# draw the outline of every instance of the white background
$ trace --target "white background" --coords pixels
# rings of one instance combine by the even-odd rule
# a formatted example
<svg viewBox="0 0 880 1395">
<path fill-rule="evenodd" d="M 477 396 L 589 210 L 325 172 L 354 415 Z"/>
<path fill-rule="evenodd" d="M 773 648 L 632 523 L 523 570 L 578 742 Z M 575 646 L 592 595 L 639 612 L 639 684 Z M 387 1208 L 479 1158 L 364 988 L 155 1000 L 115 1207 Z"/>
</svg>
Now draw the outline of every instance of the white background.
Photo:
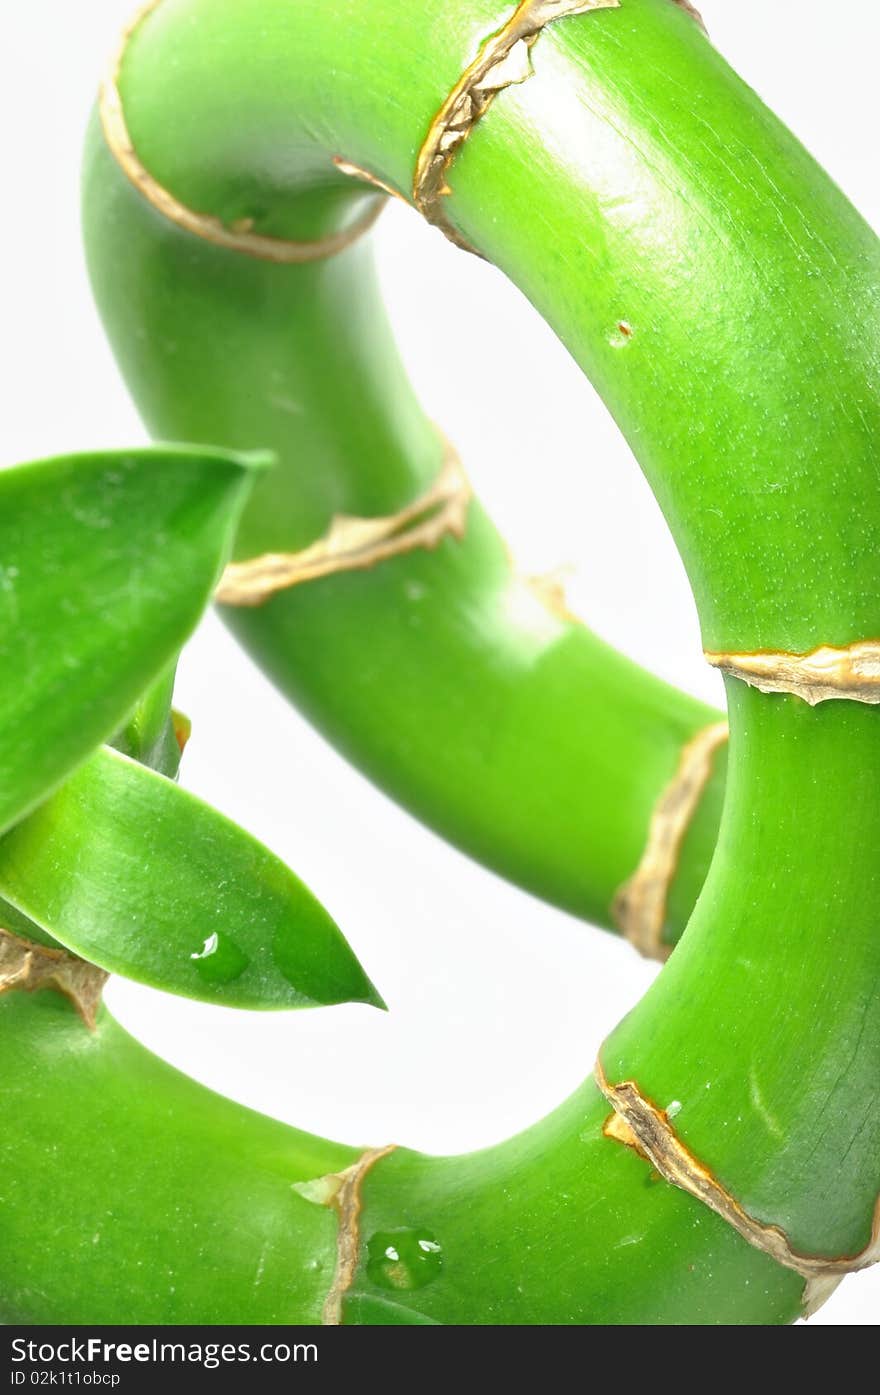
<svg viewBox="0 0 880 1395">
<path fill-rule="evenodd" d="M 264 681 L 212 617 L 186 651 L 177 701 L 195 720 L 183 781 L 261 837 L 294 867 L 333 912 L 391 1007 L 389 1014 L 348 1006 L 298 1015 L 243 1014 L 188 1003 L 116 981 L 108 998 L 125 1024 L 154 1049 L 211 1086 L 305 1128 L 357 1143 L 401 1142 L 429 1150 L 457 1151 L 498 1140 L 550 1110 L 589 1072 L 600 1039 L 649 983 L 653 972 L 622 943 L 538 903 L 468 862 L 395 808 L 331 751 Z M 702 662 L 695 614 L 680 564 L 649 491 L 601 405 L 539 319 L 496 271 L 452 249 L 404 207 L 392 206 L 380 222 L 377 243 L 387 300 L 423 401 L 460 447 L 474 483 L 529 571 L 574 564 L 571 598 L 594 628 L 667 677 L 713 700 L 721 696 Z M 3 190 L 0 272 L 2 402 L 0 464 L 71 449 L 138 443 L 145 437 L 107 350 L 90 301 L 78 233 L 78 166 L 82 132 L 101 67 L 134 0 L 32 0 L 5 13 L 0 71 Z M 703 13 L 716 44 L 834 175 L 869 220 L 880 228 L 876 56 L 880 48 L 880 16 L 872 0 L 703 0 Z M 873 1324 L 880 1318 L 880 1269 L 847 1282 L 814 1322 Z M 539 387 L 540 410 L 516 420 L 492 413 L 526 352 Z"/>
</svg>

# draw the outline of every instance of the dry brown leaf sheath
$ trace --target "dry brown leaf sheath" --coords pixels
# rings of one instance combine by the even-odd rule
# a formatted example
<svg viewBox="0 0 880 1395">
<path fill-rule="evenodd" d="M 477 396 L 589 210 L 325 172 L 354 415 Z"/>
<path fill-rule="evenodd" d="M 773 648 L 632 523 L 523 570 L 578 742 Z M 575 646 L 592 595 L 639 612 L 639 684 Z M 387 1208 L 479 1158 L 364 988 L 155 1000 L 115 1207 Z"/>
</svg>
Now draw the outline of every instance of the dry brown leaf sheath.
<svg viewBox="0 0 880 1395">
<path fill-rule="evenodd" d="M 105 985 L 110 975 L 88 962 L 61 950 L 56 950 L 24 940 L 0 928 L 0 994 L 15 990 L 33 992 L 43 989 L 53 989 L 67 997 L 74 1005 L 88 1028 L 94 1031 Z"/>
</svg>

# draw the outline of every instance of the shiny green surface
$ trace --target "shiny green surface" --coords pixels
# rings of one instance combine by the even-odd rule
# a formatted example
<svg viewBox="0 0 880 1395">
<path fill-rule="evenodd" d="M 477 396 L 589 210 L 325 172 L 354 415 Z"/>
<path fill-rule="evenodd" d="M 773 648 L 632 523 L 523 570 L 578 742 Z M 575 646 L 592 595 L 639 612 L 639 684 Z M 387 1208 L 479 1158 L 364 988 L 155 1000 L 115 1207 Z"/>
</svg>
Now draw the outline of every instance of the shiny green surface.
<svg viewBox="0 0 880 1395">
<path fill-rule="evenodd" d="M 435 1159 L 405 1150 L 387 1157 L 366 1181 L 361 1272 L 344 1311 L 346 1322 L 383 1325 L 392 1311 L 400 1321 L 414 1317 L 447 1323 L 673 1325 L 789 1323 L 800 1315 L 801 1280 L 749 1246 L 708 1209 L 654 1177 L 639 1157 L 601 1136 L 610 1109 L 589 1082 L 549 1118 L 501 1147 L 461 1158 Z M 417 1287 L 406 1280 L 397 1287 L 379 1281 L 370 1259 L 371 1242 L 401 1227 L 430 1232 L 443 1260 L 430 1282 Z"/>
<path fill-rule="evenodd" d="M 128 1036 L 104 1009 L 95 1034 L 86 1031 L 70 1004 L 53 992 L 0 997 L 4 1123 L 0 1139 L 0 1319 L 5 1323 L 280 1323 L 317 1320 L 335 1265 L 336 1241 L 334 1215 L 303 1200 L 292 1183 L 349 1165 L 354 1150 L 330 1145 L 224 1100 L 164 1064 Z"/>
<path fill-rule="evenodd" d="M 658 1108 L 671 1109 L 677 1134 L 756 1220 L 781 1226 L 800 1252 L 834 1257 L 856 1254 L 868 1244 L 880 1179 L 880 1112 L 877 1108 L 880 950 L 877 937 L 880 752 L 875 711 L 846 702 L 811 710 L 794 699 L 766 698 L 729 681 L 728 694 L 734 731 L 730 790 L 713 868 L 687 933 L 658 980 L 603 1047 L 602 1062 L 611 1082 L 633 1079 Z M 372 1320 L 369 1302 L 380 1293 L 369 1272 L 370 1234 L 414 1222 L 430 1229 L 444 1255 L 444 1269 L 429 1289 L 396 1293 L 396 1303 L 436 1319 L 458 1322 L 463 1303 L 486 1304 L 486 1320 L 657 1323 L 786 1321 L 795 1316 L 800 1280 L 751 1248 L 704 1205 L 661 1182 L 646 1162 L 600 1134 L 610 1109 L 590 1082 L 549 1119 L 503 1147 L 466 1158 L 436 1160 L 405 1152 L 380 1163 L 367 1181 L 363 1263 L 352 1320 Z"/>
<path fill-rule="evenodd" d="M 719 715 L 620 657 L 585 626 L 550 614 L 513 574 L 505 544 L 478 504 L 471 505 L 465 541 L 293 589 L 255 610 L 223 609 L 224 617 L 258 662 L 321 730 L 377 783 L 460 847 L 540 896 L 610 929 L 613 895 L 639 863 L 654 802 L 675 772 L 683 744 Z M 281 267 L 221 251 L 164 223 L 118 170 L 95 124 L 90 134 L 84 181 L 86 244 L 97 301 L 130 389 L 154 434 L 271 447 L 280 464 L 261 481 L 238 531 L 236 557 L 300 548 L 321 535 L 336 512 L 360 515 L 390 513 L 416 497 L 434 479 L 443 451 L 436 429 L 419 411 L 393 343 L 376 287 L 368 241 L 326 263 Z M 144 122 L 145 157 L 156 141 L 165 183 L 205 207 L 207 170 L 214 169 L 215 207 L 246 178 L 227 169 L 236 147 L 224 118 L 225 156 L 215 155 L 214 104 L 194 102 L 203 68 L 239 102 L 239 119 L 262 153 L 268 92 L 282 105 L 272 119 L 293 137 L 308 110 L 310 75 L 299 71 L 312 18 L 299 11 L 289 38 L 297 80 L 281 83 L 259 67 L 264 42 L 293 19 L 272 8 L 265 34 L 261 9 L 236 8 L 242 28 L 228 32 L 234 5 L 184 7 L 165 0 L 133 44 L 124 86 L 132 129 L 137 126 L 141 90 L 161 94 L 154 122 Z M 666 937 L 678 938 L 704 879 L 720 818 L 724 756 L 700 806 L 677 876 Z M 198 17 L 200 44 L 177 49 L 175 13 L 185 34 Z M 164 123 L 167 103 L 177 130 L 169 148 Z M 160 41 L 166 28 L 175 53 L 173 71 Z M 279 232 L 276 212 L 258 227 Z M 339 181 L 326 155 L 322 178 Z M 350 150 L 341 135 L 326 148 Z M 178 189 L 178 169 L 194 182 Z"/>
<path fill-rule="evenodd" d="M 473 505 L 465 542 L 446 541 L 437 551 L 396 559 L 365 575 L 341 576 L 295 590 L 254 611 L 224 609 L 229 623 L 267 672 L 336 746 L 383 787 L 463 849 L 539 895 L 600 925 L 609 925 L 613 895 L 639 862 L 654 801 L 676 770 L 683 745 L 719 715 L 644 672 L 583 628 L 550 614 L 522 582 L 513 577 L 500 541 L 485 516 Z M 688 917 L 712 853 L 723 789 L 724 753 L 702 803 L 696 838 L 678 876 L 681 909 L 668 928 L 675 938 Z"/>
<path fill-rule="evenodd" d="M 880 1193 L 880 1115 L 878 1089 L 880 942 L 877 931 L 880 878 L 880 733 L 876 708 L 836 701 L 813 710 L 789 697 L 768 698 L 727 680 L 733 735 L 730 789 L 713 867 L 684 941 L 657 982 L 604 1046 L 603 1061 L 611 1079 L 637 1077 L 645 1093 L 663 1105 L 672 1097 L 682 1104 L 675 1125 L 688 1143 L 757 1218 L 781 1224 L 798 1250 L 829 1255 L 855 1254 L 869 1243 L 874 1203 Z"/>
<path fill-rule="evenodd" d="M 196 624 L 227 555 L 236 519 L 261 460 L 225 455 L 213 449 L 181 447 L 65 457 L 4 470 L 0 479 L 0 830 L 22 816 L 120 724 L 150 681 L 166 667 Z"/>
<path fill-rule="evenodd" d="M 97 753 L 48 800 L 0 841 L 0 894 L 55 939 L 74 952 L 108 970 L 173 993 L 241 1008 L 296 1008 L 355 1000 L 383 1005 L 334 922 L 302 882 L 264 846 L 213 809 L 162 776 L 107 748 Z"/>
<path fill-rule="evenodd" d="M 115 736 L 111 744 L 126 756 L 173 779 L 178 773 L 181 755 L 181 747 L 176 734 L 171 705 L 177 666 L 175 661 L 142 698 L 124 726 Z"/>
<path fill-rule="evenodd" d="M 794 138 L 730 69 L 696 25 L 669 0 L 624 0 L 619 9 L 567 18 L 547 28 L 534 52 L 535 77 L 503 92 L 457 158 L 449 214 L 467 238 L 515 281 L 568 345 L 619 421 L 665 510 L 698 598 L 707 649 L 809 649 L 817 637 L 836 644 L 876 634 L 877 481 L 872 445 L 877 426 L 877 252 L 874 234 Z M 339 152 L 408 194 L 418 147 L 440 102 L 507 9 L 489 0 L 465 0 L 437 9 L 394 4 L 386 27 L 363 0 L 317 6 L 255 5 L 246 0 L 165 0 L 133 38 L 122 79 L 129 127 L 141 158 L 160 181 L 193 207 L 254 219 L 254 230 L 303 235 L 302 216 L 346 187 L 331 163 Z M 349 317 L 334 371 L 317 344 L 312 376 L 321 373 L 342 417 L 364 386 L 359 374 L 344 385 L 348 337 L 368 313 L 369 344 L 381 353 L 383 334 L 365 300 L 354 310 L 325 326 L 331 338 Z M 291 272 L 290 280 L 341 278 L 340 259 Z M 226 253 L 223 295 L 235 305 L 242 259 Z M 849 511 L 849 547 L 842 557 L 830 522 L 842 507 Z M 149 379 L 164 350 L 149 336 L 142 347 Z M 764 579 L 759 595 L 739 583 L 743 569 Z M 397 383 L 382 374 L 383 403 L 396 395 Z M 375 411 L 377 364 L 365 382 Z M 387 467 L 373 446 L 368 474 Z M 720 501 L 716 512 L 706 507 L 707 481 Z M 355 429 L 369 448 L 370 416 Z M 622 319 L 633 329 L 623 346 L 616 326 Z M 333 101 L 327 102 L 327 66 L 333 70 Z M 149 404 L 150 381 L 133 385 Z"/>
<path fill-rule="evenodd" d="M 530 297 L 599 389 L 653 484 L 691 577 L 707 648 L 800 650 L 880 635 L 877 379 L 880 258 L 874 237 L 836 188 L 670 0 L 623 0 L 619 9 L 561 20 L 534 47 L 535 77 L 502 93 L 456 162 L 449 213 L 466 237 Z M 844 702 L 818 709 L 730 686 L 730 796 L 708 883 L 679 949 L 602 1054 L 610 1081 L 633 1078 L 662 1109 L 673 1105 L 678 1133 L 757 1219 L 786 1227 L 793 1244 L 821 1256 L 855 1252 L 866 1242 L 880 1180 L 877 1153 L 880 1023 L 875 1014 L 879 713 Z M 547 896 L 592 914 L 643 840 L 648 816 L 682 742 L 709 714 L 625 668 L 580 627 L 518 616 L 497 535 L 476 512 L 463 544 L 301 589 L 233 622 L 263 662 L 346 751 L 450 836 Z M 310 542 L 337 511 L 384 512 L 404 504 L 435 472 L 440 446 L 413 404 L 376 305 L 365 247 L 310 268 L 271 268 L 211 249 L 162 222 L 123 180 L 93 128 L 86 171 L 86 233 L 95 292 L 124 371 L 152 431 L 194 439 L 211 418 L 220 441 L 275 448 L 282 466 L 254 497 L 237 539 L 237 556 Z M 378 1162 L 366 1181 L 360 1273 L 345 1309 L 348 1322 L 788 1322 L 798 1314 L 802 1280 L 752 1248 L 701 1203 L 656 1180 L 637 1155 L 601 1135 L 608 1108 L 589 1082 L 548 1119 L 509 1143 L 470 1158 L 428 1159 L 402 1150 Z M 260 6 L 240 0 L 165 0 L 132 42 L 121 83 L 140 158 L 179 198 L 227 217 L 251 216 L 258 231 L 306 236 L 348 215 L 331 157 L 341 153 L 405 191 L 429 120 L 484 38 L 508 12 L 480 0 L 424 8 L 394 3 L 383 25 L 371 3 Z M 715 833 L 691 834 L 673 904 L 680 915 L 700 887 L 693 868 Z"/>
</svg>

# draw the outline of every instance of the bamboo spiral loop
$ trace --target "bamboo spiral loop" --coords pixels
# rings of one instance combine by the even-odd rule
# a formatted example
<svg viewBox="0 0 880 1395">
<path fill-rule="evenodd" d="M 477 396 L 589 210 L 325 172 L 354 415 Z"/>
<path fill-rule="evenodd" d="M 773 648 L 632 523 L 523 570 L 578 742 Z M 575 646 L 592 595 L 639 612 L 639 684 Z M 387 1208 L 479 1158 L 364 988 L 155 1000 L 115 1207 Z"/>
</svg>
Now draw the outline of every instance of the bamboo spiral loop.
<svg viewBox="0 0 880 1395">
<path fill-rule="evenodd" d="M 16 1321 L 39 1291 L 43 1319 L 113 1320 L 124 1302 L 139 1318 L 350 1323 L 783 1323 L 814 1307 L 842 1276 L 877 1258 L 880 1022 L 869 988 L 880 969 L 874 910 L 880 830 L 880 735 L 874 701 L 880 558 L 879 246 L 845 197 L 709 45 L 690 5 L 662 0 L 525 0 L 502 15 L 486 0 L 432 7 L 339 3 L 294 7 L 255 0 L 164 0 L 141 15 L 88 138 L 85 234 L 95 296 L 122 371 L 154 436 L 273 451 L 279 464 L 253 484 L 220 595 L 225 621 L 275 681 L 356 765 L 441 834 L 526 888 L 669 959 L 646 994 L 603 1045 L 601 1067 L 541 1123 L 470 1157 L 428 1157 L 403 1147 L 354 1151 L 247 1114 L 166 1070 L 101 1013 L 93 1036 L 45 993 L 5 993 L 14 1170 L 50 1188 L 58 1174 L 39 1143 L 69 1095 L 86 1117 L 115 1120 L 101 1243 L 119 1281 L 110 1297 L 73 1221 L 53 1242 L 77 1274 L 71 1300 L 29 1254 L 3 1283 Z M 617 655 L 547 591 L 528 586 L 413 395 L 383 315 L 366 239 L 348 249 L 363 209 L 376 192 L 403 192 L 454 241 L 499 268 L 530 299 L 602 395 L 638 458 L 665 514 L 691 581 L 708 658 L 725 676 L 728 721 Z M 169 1291 L 126 1266 L 126 1234 L 141 1232 L 140 1166 L 149 1159 L 151 1264 L 185 1211 L 192 1245 L 176 1242 Z M 265 238 L 289 227 L 334 228 L 310 255 L 265 256 Z M 94 1174 L 94 1141 L 72 1126 L 57 1144 L 82 1175 Z M 533 411 L 527 361 L 499 411 Z M 179 210 L 245 208 L 246 229 L 209 216 Z M 35 1049 L 44 1066 L 31 1094 L 16 1088 Z M 225 1199 L 219 1210 L 205 1202 L 205 1174 Z M 141 155 L 119 123 L 128 111 Z M 38 1238 L 50 1223 L 31 1207 Z"/>
</svg>

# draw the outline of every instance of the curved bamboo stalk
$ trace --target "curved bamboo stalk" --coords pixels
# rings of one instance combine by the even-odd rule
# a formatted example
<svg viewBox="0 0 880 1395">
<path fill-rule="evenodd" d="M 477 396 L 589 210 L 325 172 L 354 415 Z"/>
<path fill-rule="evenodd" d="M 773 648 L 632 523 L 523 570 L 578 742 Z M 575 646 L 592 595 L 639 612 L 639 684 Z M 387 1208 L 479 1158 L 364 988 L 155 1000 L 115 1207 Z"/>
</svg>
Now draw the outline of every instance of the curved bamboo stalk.
<svg viewBox="0 0 880 1395">
<path fill-rule="evenodd" d="M 614 902 L 643 859 L 654 813 L 687 745 L 720 714 L 650 677 L 605 644 L 581 621 L 539 601 L 513 569 L 507 548 L 476 500 L 466 513 L 464 539 L 391 559 L 357 575 L 321 574 L 253 609 L 224 609 L 224 618 L 270 675 L 338 747 L 386 790 L 457 845 L 545 899 L 615 930 Z M 415 401 L 390 336 L 364 242 L 321 266 L 276 266 L 224 253 L 172 226 L 157 224 L 153 205 L 137 197 L 95 128 L 88 148 L 86 213 L 92 277 L 111 337 L 150 428 L 163 437 L 267 442 L 282 463 L 265 482 L 240 531 L 231 579 L 251 574 L 262 557 L 320 560 L 339 542 L 330 535 L 336 514 L 381 523 L 413 507 L 433 487 L 447 449 Z M 355 140 L 341 123 L 309 158 L 321 188 L 304 186 L 263 215 L 265 227 L 288 234 L 346 224 L 356 189 L 347 177 L 333 181 L 341 146 L 393 187 L 408 188 L 412 180 Z M 720 820 L 725 759 L 720 751 L 673 870 L 660 956 L 678 939 L 704 879 Z M 205 98 L 227 81 L 239 132 L 255 99 L 265 100 L 271 44 L 245 27 L 240 40 L 253 71 L 211 70 L 228 23 L 192 10 L 204 40 Z M 139 152 L 176 196 L 241 218 L 256 208 L 226 201 L 247 175 L 230 175 L 230 190 L 184 187 L 178 169 L 209 171 L 207 150 L 150 149 L 166 138 L 153 120 L 138 129 L 134 102 L 130 125 Z M 165 0 L 136 32 L 123 72 L 131 92 L 135 59 L 150 66 L 143 85 L 175 101 L 149 39 L 176 33 L 174 9 Z M 413 97 L 412 128 L 435 101 L 438 75 L 415 65 L 424 100 Z M 187 98 L 187 127 L 221 156 L 225 137 L 196 120 L 198 108 Z M 276 121 L 294 132 L 308 101 L 304 90 L 299 101 L 277 113 Z M 362 52 L 371 26 L 360 10 L 345 51 Z M 306 45 L 308 23 L 300 16 L 289 23 L 289 43 Z M 464 42 L 456 36 L 445 65 L 451 69 Z M 415 24 L 407 54 L 425 41 Z M 672 15 L 678 31 L 693 27 L 685 15 Z M 160 331 L 175 348 L 168 356 L 159 349 Z M 131 335 L 135 320 L 147 334 L 139 344 Z"/>
<path fill-rule="evenodd" d="M 619 8 L 574 16 L 543 30 L 528 81 L 506 87 L 458 155 L 444 213 L 461 240 L 508 273 L 546 317 L 604 396 L 654 487 L 690 574 L 709 652 L 803 654 L 880 634 L 877 356 L 878 244 L 840 193 L 669 0 L 622 0 Z M 608 1082 L 635 1081 L 740 1210 L 820 1268 L 868 1251 L 880 1179 L 878 1156 L 875 885 L 880 817 L 880 742 L 874 709 L 846 698 L 814 708 L 728 680 L 732 777 L 717 852 L 688 933 L 653 988 L 602 1050 Z M 580 629 L 545 611 L 512 623 L 517 587 L 495 533 L 474 507 L 465 539 L 292 590 L 232 622 L 263 662 L 362 765 L 458 841 L 559 901 L 592 910 L 637 863 L 652 807 L 705 715 L 627 666 Z M 437 444 L 407 388 L 376 305 L 363 244 L 320 266 L 274 267 L 194 241 L 146 208 L 95 132 L 87 177 L 87 229 L 95 290 L 122 365 L 152 430 L 274 446 L 285 467 L 260 488 L 239 535 L 238 558 L 309 546 L 337 513 L 392 514 L 421 492 L 437 467 Z M 359 1189 L 359 1263 L 337 1295 L 345 1321 L 650 1322 L 787 1321 L 798 1312 L 805 1280 L 680 1186 L 645 1186 L 649 1163 L 607 1132 L 608 1104 L 591 1080 L 551 1117 L 508 1144 L 467 1158 L 427 1159 L 398 1148 L 374 1163 Z M 408 189 L 425 131 L 498 22 L 485 0 L 457 0 L 436 16 L 403 6 L 384 28 L 370 5 L 279 11 L 267 30 L 259 6 L 234 0 L 167 0 L 138 31 L 122 65 L 121 86 L 139 159 L 175 195 L 224 219 L 247 214 L 261 234 L 297 237 L 345 218 L 352 191 L 332 162 L 339 155 L 394 190 Z M 298 171 L 282 182 L 272 132 L 295 133 Z M 544 815 L 576 793 L 566 781 L 572 750 L 590 785 L 578 784 L 570 821 Z M 278 175 L 272 207 L 247 182 L 254 167 Z M 310 1187 L 315 1214 L 328 1214 L 321 1186 Z M 198 22 L 198 49 L 180 40 Z"/>
</svg>

